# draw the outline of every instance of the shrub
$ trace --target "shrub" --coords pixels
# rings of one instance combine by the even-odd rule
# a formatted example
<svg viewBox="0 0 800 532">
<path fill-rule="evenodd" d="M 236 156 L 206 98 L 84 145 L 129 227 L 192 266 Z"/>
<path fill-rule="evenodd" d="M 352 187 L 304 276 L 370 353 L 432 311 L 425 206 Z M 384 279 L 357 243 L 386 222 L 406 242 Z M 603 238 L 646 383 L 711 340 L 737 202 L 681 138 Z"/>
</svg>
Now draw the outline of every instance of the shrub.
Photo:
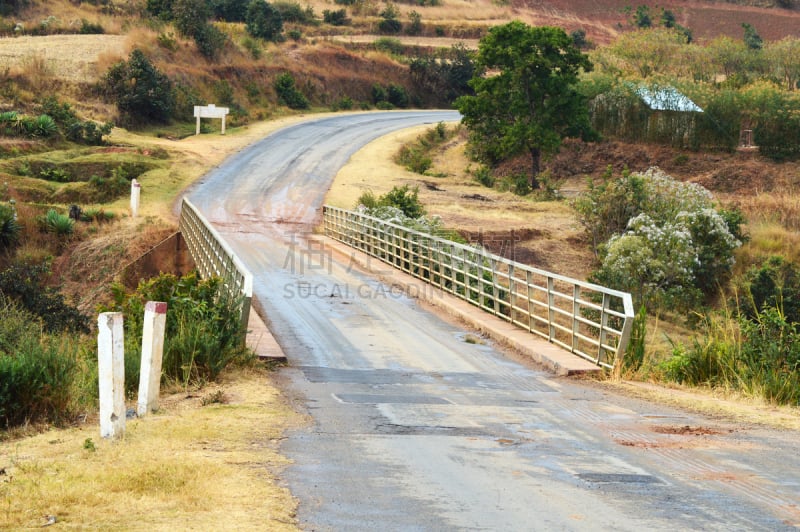
<svg viewBox="0 0 800 532">
<path fill-rule="evenodd" d="M 310 106 L 308 99 L 296 88 L 294 78 L 288 73 L 282 73 L 275 79 L 274 86 L 280 103 L 287 106 L 292 109 L 306 109 Z"/>
<path fill-rule="evenodd" d="M 132 51 L 127 61 L 123 61 L 111 67 L 105 76 L 103 84 L 107 93 L 115 99 L 118 110 L 131 123 L 153 122 L 164 123 L 170 120 L 175 110 L 176 100 L 171 81 L 168 77 L 157 69 L 138 47 Z"/>
<path fill-rule="evenodd" d="M 425 214 L 425 210 L 418 197 L 418 187 L 411 188 L 406 184 L 401 187 L 394 186 L 391 191 L 382 196 L 380 200 L 380 205 L 395 207 L 401 210 L 408 218 L 419 218 Z"/>
<path fill-rule="evenodd" d="M 66 303 L 63 296 L 55 288 L 46 286 L 46 280 L 50 273 L 49 264 L 45 262 L 38 264 L 31 264 L 23 262 L 15 262 L 6 269 L 0 272 L 0 293 L 19 304 L 24 309 L 34 315 L 42 318 L 45 331 L 50 332 L 89 332 L 88 319 L 77 308 Z"/>
<path fill-rule="evenodd" d="M 409 35 L 418 35 L 422 32 L 422 28 L 421 15 L 417 11 L 413 10 L 409 13 L 410 22 L 406 29 L 406 33 Z"/>
<path fill-rule="evenodd" d="M 398 38 L 390 37 L 380 37 L 373 42 L 374 49 L 388 54 L 397 55 L 402 55 L 404 50 L 404 46 Z"/>
<path fill-rule="evenodd" d="M 348 25 L 351 21 L 347 16 L 347 11 L 343 8 L 336 10 L 327 10 L 327 9 L 323 11 L 323 21 L 334 26 L 341 26 Z"/>
<path fill-rule="evenodd" d="M 78 378 L 80 348 L 77 342 L 68 338 L 42 337 L 40 330 L 15 330 L 14 345 L 6 350 L 0 348 L 0 423 L 6 428 L 43 420 L 58 423 L 65 421 L 70 416 L 73 399 L 73 384 Z M 22 312 L 8 306 L 0 297 L 0 313 L 3 320 L 23 321 L 13 315 L 21 316 Z"/>
<path fill-rule="evenodd" d="M 291 22 L 301 24 L 314 24 L 316 21 L 313 9 L 310 5 L 304 8 L 297 2 L 285 0 L 274 2 L 273 6 L 280 14 L 284 22 Z"/>
<path fill-rule="evenodd" d="M 87 19 L 82 19 L 81 24 L 79 31 L 80 34 L 103 34 L 104 30 L 103 26 L 99 23 L 92 23 L 86 20 Z"/>
<path fill-rule="evenodd" d="M 53 118 L 47 115 L 41 115 L 34 118 L 23 118 L 23 128 L 27 136 L 33 138 L 53 138 L 58 132 L 58 126 Z"/>
<path fill-rule="evenodd" d="M 180 278 L 169 274 L 162 274 L 157 277 L 140 283 L 135 292 L 129 293 L 119 284 L 112 288 L 113 305 L 108 310 L 124 312 L 125 316 L 125 338 L 141 339 L 144 307 L 147 301 L 163 301 L 168 303 L 163 362 L 163 378 L 186 385 L 216 379 L 220 372 L 230 364 L 247 360 L 251 354 L 243 345 L 242 339 L 243 331 L 240 316 L 240 302 L 231 300 L 222 289 L 223 283 L 219 277 L 201 281 L 194 273 Z M 137 361 L 141 355 L 139 343 L 132 340 L 129 346 L 126 340 L 126 353 L 131 353 L 132 360 Z M 138 362 L 125 369 L 129 371 L 138 371 Z"/>
<path fill-rule="evenodd" d="M 395 84 L 390 84 L 387 88 L 387 101 L 393 105 L 397 107 L 403 108 L 408 106 L 409 100 L 405 88 L 399 85 Z"/>
<path fill-rule="evenodd" d="M 146 5 L 146 11 L 152 15 L 163 20 L 172 20 L 172 10 L 173 0 L 147 0 Z"/>
<path fill-rule="evenodd" d="M 372 97 L 372 101 L 376 104 L 380 102 L 386 101 L 387 97 L 386 89 L 381 85 L 379 83 L 375 83 L 372 87 L 371 91 Z"/>
<path fill-rule="evenodd" d="M 672 304 L 685 309 L 697 302 L 700 294 L 710 295 L 729 277 L 733 263 L 733 252 L 741 243 L 735 236 L 739 226 L 732 232 L 728 221 L 715 209 L 709 192 L 701 187 L 676 181 L 659 170 L 652 169 L 640 174 L 626 174 L 613 181 L 608 173 L 600 185 L 590 187 L 589 192 L 574 203 L 580 219 L 593 238 L 602 260 L 601 266 L 592 276 L 593 280 L 619 289 L 631 291 L 637 304 L 660 307 Z"/>
<path fill-rule="evenodd" d="M 399 12 L 394 4 L 388 3 L 384 10 L 380 14 L 381 18 L 382 18 L 378 25 L 379 32 L 386 34 L 398 34 L 402 29 L 402 23 L 398 20 Z"/>
</svg>

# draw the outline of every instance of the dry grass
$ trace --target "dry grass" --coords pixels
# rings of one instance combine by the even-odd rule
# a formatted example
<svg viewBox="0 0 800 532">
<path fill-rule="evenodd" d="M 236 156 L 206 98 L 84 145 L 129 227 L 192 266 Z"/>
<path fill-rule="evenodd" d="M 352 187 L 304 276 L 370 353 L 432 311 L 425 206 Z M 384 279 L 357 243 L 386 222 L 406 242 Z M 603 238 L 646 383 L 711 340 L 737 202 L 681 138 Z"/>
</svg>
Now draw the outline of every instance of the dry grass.
<svg viewBox="0 0 800 532">
<path fill-rule="evenodd" d="M 97 80 L 104 71 L 105 63 L 101 63 L 98 58 L 104 54 L 124 56 L 128 49 L 126 37 L 117 35 L 50 35 L 37 37 L 0 38 L 0 69 L 6 67 L 11 69 L 11 75 L 22 75 L 29 80 L 43 82 L 53 77 L 77 82 Z"/>
<path fill-rule="evenodd" d="M 469 173 L 470 163 L 464 154 L 464 140 L 458 138 L 448 144 L 445 150 L 436 156 L 428 177 L 408 171 L 393 162 L 393 157 L 403 145 L 412 142 L 431 126 L 421 126 L 388 135 L 369 144 L 353 155 L 347 165 L 340 170 L 326 197 L 326 203 L 348 209 L 355 207 L 359 196 L 369 189 L 378 197 L 396 186 L 409 185 L 419 187 L 419 197 L 429 214 L 441 216 L 445 226 L 472 233 L 481 233 L 488 239 L 501 239 L 513 229 L 525 238 L 514 243 L 514 258 L 518 261 L 575 278 L 585 278 L 591 270 L 593 257 L 583 237 L 583 229 L 579 225 L 570 206 L 566 202 L 536 201 L 532 196 L 524 197 L 483 187 Z"/>
<path fill-rule="evenodd" d="M 280 398 L 279 392 L 270 384 L 270 375 L 262 370 L 240 370 L 220 384 L 224 394 L 211 386 L 193 394 L 177 393 L 162 400 L 162 411 L 143 419 L 128 421 L 125 438 L 116 442 L 101 439 L 95 421 L 67 430 L 52 430 L 26 439 L 3 443 L 0 454 L 0 529 L 24 529 L 44 526 L 52 515 L 61 527 L 108 530 L 215 530 L 235 528 L 245 530 L 297 530 L 294 514 L 296 504 L 287 489 L 278 486 L 274 475 L 288 463 L 276 450 L 283 431 L 303 421 Z M 203 397 L 213 397 L 214 401 L 224 396 L 226 402 L 202 406 Z"/>
<path fill-rule="evenodd" d="M 602 387 L 635 398 L 667 405 L 714 418 L 740 423 L 745 423 L 791 430 L 800 430 L 800 409 L 792 406 L 779 406 L 771 405 L 762 400 L 726 392 L 720 389 L 696 388 L 688 388 L 676 384 L 632 382 L 628 381 L 614 382 L 609 380 L 596 384 Z"/>
</svg>

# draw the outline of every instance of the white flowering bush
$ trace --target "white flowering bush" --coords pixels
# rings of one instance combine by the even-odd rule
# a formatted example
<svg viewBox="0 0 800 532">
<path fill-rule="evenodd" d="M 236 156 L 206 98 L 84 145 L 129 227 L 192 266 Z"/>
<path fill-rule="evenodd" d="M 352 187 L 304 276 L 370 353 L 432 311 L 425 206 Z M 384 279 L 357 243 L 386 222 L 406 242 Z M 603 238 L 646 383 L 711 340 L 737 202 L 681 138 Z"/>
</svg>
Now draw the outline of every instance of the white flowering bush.
<svg viewBox="0 0 800 532">
<path fill-rule="evenodd" d="M 724 215 L 716 210 L 711 194 L 699 185 L 676 181 L 656 167 L 641 173 L 626 174 L 615 180 L 606 179 L 605 183 L 591 189 L 576 205 L 583 223 L 595 238 L 601 237 L 597 250 L 602 265 L 592 276 L 593 281 L 632 293 L 637 304 L 644 304 L 649 308 L 688 308 L 698 303 L 703 295 L 710 294 L 729 277 L 734 261 L 733 252 L 741 244 L 734 234 L 738 232 L 738 222 L 733 230 Z"/>
</svg>

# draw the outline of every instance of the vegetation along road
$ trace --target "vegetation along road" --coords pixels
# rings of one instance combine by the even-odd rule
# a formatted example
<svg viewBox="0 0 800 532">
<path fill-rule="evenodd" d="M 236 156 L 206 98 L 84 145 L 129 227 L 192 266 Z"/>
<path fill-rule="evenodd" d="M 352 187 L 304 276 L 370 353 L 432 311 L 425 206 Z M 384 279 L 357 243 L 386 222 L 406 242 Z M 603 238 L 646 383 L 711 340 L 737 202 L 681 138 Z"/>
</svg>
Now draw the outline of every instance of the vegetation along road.
<svg viewBox="0 0 800 532">
<path fill-rule="evenodd" d="M 204 177 L 189 195 L 231 243 L 255 275 L 255 297 L 291 364 L 283 372 L 288 392 L 314 418 L 310 426 L 290 433 L 281 450 L 294 461 L 283 476 L 299 503 L 299 524 L 309 530 L 585 529 L 650 530 L 699 529 L 714 530 L 780 530 L 800 526 L 800 443 L 790 434 L 750 424 L 732 424 L 617 395 L 590 383 L 558 378 L 537 370 L 422 308 L 413 301 L 305 242 L 318 220 L 322 200 L 337 169 L 363 144 L 391 131 L 415 125 L 458 119 L 453 112 L 393 112 L 344 115 L 316 119 L 282 129 L 244 150 Z"/>
</svg>

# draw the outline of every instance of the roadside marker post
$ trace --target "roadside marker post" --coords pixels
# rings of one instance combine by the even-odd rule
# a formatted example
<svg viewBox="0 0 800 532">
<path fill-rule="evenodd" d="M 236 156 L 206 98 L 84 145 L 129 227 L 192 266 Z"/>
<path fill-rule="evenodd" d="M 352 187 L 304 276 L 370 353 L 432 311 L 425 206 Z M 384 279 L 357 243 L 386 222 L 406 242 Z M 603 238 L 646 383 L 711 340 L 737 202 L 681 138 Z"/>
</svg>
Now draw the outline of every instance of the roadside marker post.
<svg viewBox="0 0 800 532">
<path fill-rule="evenodd" d="M 106 438 L 118 439 L 124 436 L 126 416 L 124 381 L 124 349 L 123 314 L 119 312 L 108 312 L 99 314 L 98 321 L 98 365 L 100 416 L 100 429 L 101 437 Z"/>
<path fill-rule="evenodd" d="M 159 394 L 163 352 L 167 303 L 161 302 L 147 301 L 145 308 L 142 343 L 142 353 L 137 408 L 137 415 L 141 417 L 158 410 L 158 398 Z"/>
<path fill-rule="evenodd" d="M 137 217 L 139 206 L 140 200 L 141 186 L 135 178 L 131 182 L 131 207 L 132 217 Z"/>
</svg>

